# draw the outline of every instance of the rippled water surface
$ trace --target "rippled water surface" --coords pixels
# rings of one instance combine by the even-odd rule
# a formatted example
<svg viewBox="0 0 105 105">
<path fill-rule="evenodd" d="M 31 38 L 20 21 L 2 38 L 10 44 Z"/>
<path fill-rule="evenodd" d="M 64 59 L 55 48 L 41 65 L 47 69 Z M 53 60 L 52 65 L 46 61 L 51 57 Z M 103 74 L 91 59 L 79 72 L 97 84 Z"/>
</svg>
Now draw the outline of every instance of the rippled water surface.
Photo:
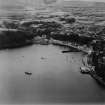
<svg viewBox="0 0 105 105">
<path fill-rule="evenodd" d="M 97 102 L 101 103 L 105 102 L 105 89 L 104 89 L 98 85 L 94 79 L 93 79 L 88 75 L 84 75 L 80 74 L 79 70 L 80 66 L 82 66 L 83 65 L 81 60 L 82 58 L 82 54 L 78 52 L 74 53 L 61 53 L 62 50 L 69 50 L 66 48 L 50 45 L 34 45 L 32 46 L 9 50 L 0 51 L 0 103 L 52 103 L 73 103 L 71 102 L 79 103 L 83 102 L 88 103 L 86 102 L 92 103 L 92 102 L 96 103 Z M 25 75 L 24 71 L 25 72 L 31 72 L 32 74 L 31 76 Z"/>
</svg>

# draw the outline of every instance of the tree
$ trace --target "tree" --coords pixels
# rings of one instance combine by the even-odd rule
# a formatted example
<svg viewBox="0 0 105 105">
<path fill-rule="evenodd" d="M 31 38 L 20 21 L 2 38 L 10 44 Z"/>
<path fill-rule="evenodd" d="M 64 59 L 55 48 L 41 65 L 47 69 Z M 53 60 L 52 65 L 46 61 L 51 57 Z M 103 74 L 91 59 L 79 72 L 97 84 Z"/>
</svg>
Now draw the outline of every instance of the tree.
<svg viewBox="0 0 105 105">
<path fill-rule="evenodd" d="M 65 22 L 66 21 L 68 23 L 72 24 L 76 22 L 76 19 L 74 18 L 66 18 Z"/>
</svg>

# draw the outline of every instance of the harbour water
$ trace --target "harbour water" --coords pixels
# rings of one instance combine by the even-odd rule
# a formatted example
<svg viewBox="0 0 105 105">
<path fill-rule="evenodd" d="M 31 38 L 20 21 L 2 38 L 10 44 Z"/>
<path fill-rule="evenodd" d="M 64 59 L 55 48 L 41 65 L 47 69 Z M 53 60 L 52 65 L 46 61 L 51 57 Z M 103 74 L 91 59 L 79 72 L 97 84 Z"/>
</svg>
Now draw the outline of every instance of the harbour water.
<svg viewBox="0 0 105 105">
<path fill-rule="evenodd" d="M 52 45 L 33 45 L 27 47 L 8 50 L 1 50 L 0 53 L 0 104 L 17 104 L 22 103 L 20 104 L 33 103 L 84 103 L 104 103 L 105 101 L 105 89 L 100 86 L 91 76 L 87 75 L 82 75 L 80 72 L 80 67 L 83 66 L 82 61 L 83 54 L 80 52 L 78 52 L 62 53 L 63 50 L 68 50 L 68 48 L 61 47 Z M 33 74 L 31 75 L 25 75 L 25 72 L 30 72 Z"/>
</svg>

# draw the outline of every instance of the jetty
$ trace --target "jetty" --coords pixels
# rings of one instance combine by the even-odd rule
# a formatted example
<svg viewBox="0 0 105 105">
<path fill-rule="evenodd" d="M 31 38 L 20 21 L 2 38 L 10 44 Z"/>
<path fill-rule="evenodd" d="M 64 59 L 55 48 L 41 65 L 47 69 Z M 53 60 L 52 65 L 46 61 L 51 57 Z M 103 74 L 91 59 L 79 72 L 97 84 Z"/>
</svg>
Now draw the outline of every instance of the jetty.
<svg viewBox="0 0 105 105">
<path fill-rule="evenodd" d="M 80 46 L 72 43 L 70 42 L 66 42 L 57 40 L 53 40 L 53 43 L 51 44 L 57 45 L 69 47 L 71 47 L 75 49 L 79 49 L 78 50 L 83 52 L 87 54 L 91 51 L 90 50 L 89 48 L 84 48 L 84 46 Z M 68 52 L 69 52 L 69 51 L 68 50 Z"/>
</svg>

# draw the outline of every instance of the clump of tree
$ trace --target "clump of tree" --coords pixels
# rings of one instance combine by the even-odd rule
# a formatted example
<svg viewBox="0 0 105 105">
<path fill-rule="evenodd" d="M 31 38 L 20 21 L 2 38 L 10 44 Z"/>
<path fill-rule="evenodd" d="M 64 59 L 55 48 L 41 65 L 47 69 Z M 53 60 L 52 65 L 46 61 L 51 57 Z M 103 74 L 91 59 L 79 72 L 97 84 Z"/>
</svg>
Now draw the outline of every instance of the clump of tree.
<svg viewBox="0 0 105 105">
<path fill-rule="evenodd" d="M 68 18 L 70 17 L 66 18 L 66 20 L 65 21 L 70 24 L 72 24 L 76 22 L 76 19 L 74 18 Z"/>
<path fill-rule="evenodd" d="M 38 27 L 44 30 L 44 34 L 49 35 L 52 33 L 50 32 L 55 32 L 59 31 L 62 27 L 63 26 L 59 23 L 53 21 L 51 22 L 47 22 L 39 26 L 41 27 Z"/>
<path fill-rule="evenodd" d="M 13 29 L 17 29 L 19 25 L 19 23 L 14 21 L 4 21 L 2 26 L 4 27 L 2 28 Z"/>
<path fill-rule="evenodd" d="M 7 48 L 12 47 L 23 46 L 23 45 L 31 43 L 33 38 L 34 38 L 33 34 L 29 34 L 31 33 L 29 32 L 17 30 L 4 30 L 6 31 L 2 31 L 0 34 L 0 48 Z"/>
<path fill-rule="evenodd" d="M 36 35 L 42 36 L 43 35 L 50 36 L 51 32 L 55 32 L 61 29 L 62 25 L 61 24 L 54 21 L 49 21 L 39 20 L 35 20 L 37 21 L 23 22 L 24 23 L 20 24 L 19 29 L 22 29 L 27 30 L 34 33 Z"/>
<path fill-rule="evenodd" d="M 60 21 L 64 21 L 69 24 L 72 24 L 76 22 L 76 19 L 73 17 L 60 17 L 59 19 Z"/>
</svg>

